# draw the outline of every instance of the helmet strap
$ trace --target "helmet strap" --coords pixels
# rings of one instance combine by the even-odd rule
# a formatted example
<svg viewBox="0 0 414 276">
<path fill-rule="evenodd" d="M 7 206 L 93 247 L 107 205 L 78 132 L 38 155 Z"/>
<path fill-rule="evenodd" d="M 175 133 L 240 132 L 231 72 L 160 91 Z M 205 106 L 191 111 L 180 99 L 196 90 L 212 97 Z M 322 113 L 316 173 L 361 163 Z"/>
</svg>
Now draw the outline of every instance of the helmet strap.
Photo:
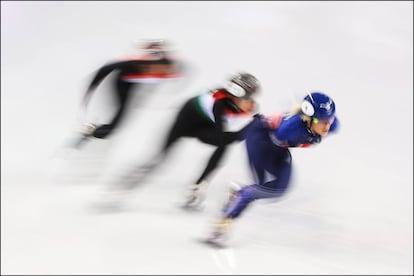
<svg viewBox="0 0 414 276">
<path fill-rule="evenodd" d="M 311 117 L 309 121 L 308 122 L 307 127 L 308 125 L 308 131 L 313 134 L 315 133 L 313 132 L 312 129 L 313 124 L 319 123 L 317 122 L 320 121 L 316 118 Z"/>
</svg>

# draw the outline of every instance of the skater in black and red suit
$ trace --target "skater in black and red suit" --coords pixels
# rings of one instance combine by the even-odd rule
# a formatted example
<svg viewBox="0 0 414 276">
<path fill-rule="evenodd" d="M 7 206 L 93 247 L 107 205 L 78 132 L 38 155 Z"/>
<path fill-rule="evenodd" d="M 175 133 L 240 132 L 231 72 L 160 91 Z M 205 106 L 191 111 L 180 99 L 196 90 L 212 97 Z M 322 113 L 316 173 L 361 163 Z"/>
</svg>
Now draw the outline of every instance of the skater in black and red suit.
<svg viewBox="0 0 414 276">
<path fill-rule="evenodd" d="M 164 41 L 160 40 L 148 42 L 144 49 L 147 53 L 143 56 L 133 57 L 109 63 L 101 67 L 96 73 L 88 87 L 82 101 L 83 108 L 86 110 L 90 101 L 92 94 L 103 80 L 114 71 L 115 75 L 113 86 L 113 90 L 116 100 L 117 110 L 111 120 L 107 124 L 97 125 L 92 122 L 86 122 L 80 132 L 80 137 L 71 145 L 77 148 L 84 144 L 91 137 L 102 139 L 106 138 L 114 132 L 116 128 L 120 126 L 126 115 L 128 102 L 131 97 L 132 89 L 134 88 L 133 93 L 139 93 L 140 84 L 146 83 L 159 84 L 166 80 L 176 79 L 182 76 L 182 64 L 177 60 L 169 55 L 165 48 Z"/>
</svg>

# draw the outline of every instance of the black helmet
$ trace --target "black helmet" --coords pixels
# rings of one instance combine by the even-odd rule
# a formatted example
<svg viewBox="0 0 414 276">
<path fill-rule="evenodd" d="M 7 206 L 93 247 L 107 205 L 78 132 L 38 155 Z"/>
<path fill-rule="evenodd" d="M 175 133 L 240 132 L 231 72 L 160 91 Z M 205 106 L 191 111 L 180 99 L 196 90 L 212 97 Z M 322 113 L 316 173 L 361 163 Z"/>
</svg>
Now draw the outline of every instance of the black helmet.
<svg viewBox="0 0 414 276">
<path fill-rule="evenodd" d="M 256 77 L 248 73 L 238 73 L 233 76 L 225 83 L 224 87 L 227 92 L 232 95 L 239 98 L 248 98 L 252 96 L 252 94 L 253 94 L 259 91 L 260 86 L 259 82 Z"/>
</svg>

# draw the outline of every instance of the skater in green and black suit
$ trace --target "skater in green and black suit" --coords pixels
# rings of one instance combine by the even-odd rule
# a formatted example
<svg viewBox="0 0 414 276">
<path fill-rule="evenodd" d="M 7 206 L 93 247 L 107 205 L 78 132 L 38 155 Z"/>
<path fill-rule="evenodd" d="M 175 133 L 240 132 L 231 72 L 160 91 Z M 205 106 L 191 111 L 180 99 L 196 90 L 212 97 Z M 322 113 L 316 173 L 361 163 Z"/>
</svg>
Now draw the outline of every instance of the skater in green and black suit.
<svg viewBox="0 0 414 276">
<path fill-rule="evenodd" d="M 142 183 L 144 178 L 163 161 L 174 144 L 182 137 L 189 137 L 196 138 L 202 142 L 216 147 L 214 151 L 201 174 L 191 187 L 189 194 L 186 198 L 185 206 L 190 207 L 199 207 L 204 198 L 205 190 L 207 186 L 207 179 L 217 167 L 225 152 L 228 145 L 236 141 L 243 140 L 243 134 L 244 130 L 247 126 L 236 132 L 228 132 L 224 130 L 224 124 L 229 117 L 236 116 L 252 116 L 256 108 L 256 103 L 253 97 L 259 90 L 260 86 L 258 81 L 253 75 L 246 73 L 237 73 L 228 80 L 223 86 L 192 98 L 187 101 L 180 110 L 173 124 L 159 153 L 151 160 L 132 169 L 124 176 L 120 182 L 115 184 L 121 186 L 126 189 L 131 189 Z"/>
</svg>

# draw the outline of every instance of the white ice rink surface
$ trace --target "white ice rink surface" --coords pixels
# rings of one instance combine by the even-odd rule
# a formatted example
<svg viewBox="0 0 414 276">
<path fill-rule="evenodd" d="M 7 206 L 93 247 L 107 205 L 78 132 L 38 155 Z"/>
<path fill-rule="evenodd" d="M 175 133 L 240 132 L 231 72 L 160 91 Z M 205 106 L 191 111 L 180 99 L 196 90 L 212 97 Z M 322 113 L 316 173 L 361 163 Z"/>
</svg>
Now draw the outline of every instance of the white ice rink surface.
<svg viewBox="0 0 414 276">
<path fill-rule="evenodd" d="M 302 2 L 1 2 L 1 274 L 182 274 L 316 274 L 413 274 L 413 2 Z M 211 182 L 205 210 L 196 214 L 177 208 L 186 188 L 198 175 L 212 149 L 195 141 L 183 139 L 162 167 L 128 198 L 126 209 L 122 212 L 97 214 L 91 208 L 92 203 L 98 198 L 104 183 L 133 161 L 144 161 L 147 154 L 157 147 L 181 102 L 201 89 L 220 83 L 230 72 L 243 69 L 256 75 L 263 83 L 263 93 L 258 99 L 262 114 L 290 109 L 308 90 L 322 90 L 335 99 L 341 126 L 340 132 L 312 149 L 292 149 L 295 173 L 290 192 L 278 202 L 257 202 L 236 222 L 229 249 L 211 249 L 199 243 L 198 239 L 204 236 L 223 199 L 226 185 L 231 179 L 249 183 L 243 144 L 234 144 Z M 168 38 L 191 65 L 191 77 L 183 83 L 167 85 L 133 111 L 123 128 L 109 140 L 93 141 L 81 151 L 65 157 L 54 155 L 71 133 L 76 123 L 80 99 L 94 71 L 113 57 L 134 52 L 132 43 L 139 38 Z M 110 90 L 105 82 L 96 92 L 104 94 Z M 174 96 L 168 89 L 181 92 Z"/>
</svg>

